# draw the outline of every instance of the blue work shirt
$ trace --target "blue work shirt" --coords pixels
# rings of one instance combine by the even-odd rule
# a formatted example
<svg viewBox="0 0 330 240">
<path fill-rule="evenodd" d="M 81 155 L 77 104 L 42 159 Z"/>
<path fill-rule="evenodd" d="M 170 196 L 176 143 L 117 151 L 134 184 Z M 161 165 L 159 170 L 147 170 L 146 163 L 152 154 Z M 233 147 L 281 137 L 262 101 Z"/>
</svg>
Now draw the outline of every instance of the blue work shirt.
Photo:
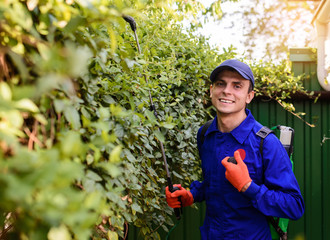
<svg viewBox="0 0 330 240">
<path fill-rule="evenodd" d="M 220 239 L 254 239 L 271 239 L 270 229 L 267 221 L 266 216 L 271 216 L 291 219 L 296 220 L 302 216 L 304 211 L 304 202 L 296 179 L 292 170 L 291 162 L 286 151 L 279 140 L 274 134 L 270 134 L 264 139 L 263 148 L 263 158 L 259 150 L 261 138 L 255 134 L 262 128 L 262 125 L 255 120 L 250 111 L 246 109 L 247 117 L 241 124 L 229 133 L 223 133 L 218 130 L 217 123 L 217 116 L 213 121 L 205 133 L 204 142 L 202 146 L 199 137 L 202 128 L 199 129 L 199 133 L 197 139 L 204 180 L 202 182 L 196 181 L 192 182 L 190 188 L 195 202 L 199 202 L 206 201 L 206 213 L 204 224 L 200 229 L 202 238 L 211 240 Z M 247 166 L 252 182 L 248 189 L 243 193 L 239 192 L 225 177 L 225 169 L 221 162 L 226 156 L 233 156 L 235 151 L 240 148 L 245 150 L 246 156 L 244 161 Z"/>
</svg>

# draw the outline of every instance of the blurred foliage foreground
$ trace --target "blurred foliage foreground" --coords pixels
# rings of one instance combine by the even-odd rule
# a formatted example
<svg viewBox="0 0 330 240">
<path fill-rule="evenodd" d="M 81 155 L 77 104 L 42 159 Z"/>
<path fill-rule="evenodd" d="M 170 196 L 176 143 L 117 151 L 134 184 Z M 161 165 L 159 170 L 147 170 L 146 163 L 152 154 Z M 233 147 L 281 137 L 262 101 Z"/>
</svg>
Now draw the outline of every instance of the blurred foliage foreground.
<svg viewBox="0 0 330 240">
<path fill-rule="evenodd" d="M 176 13 L 163 3 L 143 1 L 29 1 L 7 0 L 0 3 L 0 216 L 0 239 L 63 239 L 113 239 L 124 238 L 129 224 L 138 226 L 145 238 L 158 239 L 160 226 L 166 231 L 173 223 L 171 219 L 172 211 L 166 204 L 164 193 L 166 178 L 158 142 L 163 141 L 174 181 L 187 187 L 192 180 L 200 179 L 199 162 L 195 138 L 198 129 L 210 116 L 208 96 L 208 77 L 211 70 L 223 60 L 236 56 L 231 49 L 221 56 L 208 45 L 206 39 L 182 27 L 178 22 L 183 17 L 179 13 L 189 12 L 195 6 L 168 0 L 170 6 L 176 6 Z M 257 94 L 262 94 L 283 102 L 291 91 L 303 91 L 299 79 L 292 77 L 286 65 L 274 66 L 270 64 L 259 63 L 253 66 L 257 81 Z M 138 55 L 133 33 L 128 24 L 123 21 L 122 14 L 131 14 L 138 19 L 138 36 L 143 53 Z M 149 90 L 158 110 L 158 119 L 149 111 Z M 293 106 L 289 102 L 284 102 L 292 110 Z M 283 93 L 276 93 L 280 87 Z"/>
</svg>

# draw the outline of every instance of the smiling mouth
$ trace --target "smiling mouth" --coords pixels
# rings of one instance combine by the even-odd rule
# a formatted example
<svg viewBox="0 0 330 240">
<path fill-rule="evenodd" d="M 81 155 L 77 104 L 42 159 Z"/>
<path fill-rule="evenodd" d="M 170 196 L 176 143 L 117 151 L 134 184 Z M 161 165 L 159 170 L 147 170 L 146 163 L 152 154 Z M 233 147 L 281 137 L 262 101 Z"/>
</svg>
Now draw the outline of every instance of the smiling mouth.
<svg viewBox="0 0 330 240">
<path fill-rule="evenodd" d="M 218 99 L 221 101 L 219 102 L 228 103 L 234 103 L 234 101 L 230 100 L 222 99 Z"/>
</svg>

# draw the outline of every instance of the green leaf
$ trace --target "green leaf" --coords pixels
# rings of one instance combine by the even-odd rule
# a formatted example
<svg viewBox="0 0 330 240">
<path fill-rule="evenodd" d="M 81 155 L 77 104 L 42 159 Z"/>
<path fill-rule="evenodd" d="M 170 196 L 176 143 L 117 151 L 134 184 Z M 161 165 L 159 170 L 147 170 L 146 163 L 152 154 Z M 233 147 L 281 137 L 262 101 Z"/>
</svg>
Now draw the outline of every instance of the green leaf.
<svg viewBox="0 0 330 240">
<path fill-rule="evenodd" d="M 94 172 L 90 170 L 88 170 L 86 174 L 86 177 L 97 182 L 100 181 L 102 181 L 102 179 L 99 175 Z"/>
<path fill-rule="evenodd" d="M 18 129 L 21 128 L 24 122 L 23 118 L 19 111 L 15 110 L 11 110 L 11 111 L 4 112 L 6 113 L 2 116 L 5 120 L 6 118 L 8 121 L 9 126 L 13 127 Z"/>
<path fill-rule="evenodd" d="M 50 229 L 47 236 L 49 240 L 59 240 L 57 239 L 66 240 L 72 240 L 71 235 L 66 226 L 64 225 L 62 225 L 58 227 L 54 227 Z"/>
<path fill-rule="evenodd" d="M 60 141 L 61 149 L 62 153 L 67 157 L 79 155 L 84 153 L 84 147 L 81 141 L 80 134 L 76 132 L 70 131 L 68 131 L 60 137 Z"/>
<path fill-rule="evenodd" d="M 118 240 L 118 234 L 117 233 L 110 230 L 107 232 L 108 239 L 114 240 Z"/>
<path fill-rule="evenodd" d="M 154 133 L 157 139 L 163 143 L 165 142 L 165 138 L 163 134 L 158 130 L 157 130 L 155 131 L 154 132 Z"/>
<path fill-rule="evenodd" d="M 136 213 L 136 212 L 143 213 L 142 209 L 137 203 L 133 203 L 131 206 L 133 213 L 134 216 Z"/>
<path fill-rule="evenodd" d="M 25 64 L 21 56 L 17 54 L 12 51 L 7 52 L 15 64 L 18 69 L 20 73 L 20 75 L 24 82 L 28 77 L 29 75 L 27 66 Z"/>
<path fill-rule="evenodd" d="M 73 107 L 69 106 L 70 107 L 65 107 L 64 111 L 64 115 L 68 122 L 72 124 L 73 129 L 79 129 L 81 126 L 80 120 L 80 116 L 77 110 Z"/>
<path fill-rule="evenodd" d="M 29 111 L 35 113 L 39 112 L 39 108 L 29 99 L 24 99 L 17 101 L 15 104 L 16 107 L 20 109 Z"/>
<path fill-rule="evenodd" d="M 8 84 L 5 82 L 1 81 L 0 84 L 0 95 L 3 99 L 7 101 L 11 101 L 12 97 L 12 93 L 10 88 Z"/>
<path fill-rule="evenodd" d="M 78 27 L 84 25 L 86 23 L 86 19 L 82 16 L 76 16 L 72 18 L 71 19 L 68 23 L 63 29 L 63 32 L 66 34 L 74 32 Z"/>
<path fill-rule="evenodd" d="M 120 162 L 121 160 L 120 155 L 122 151 L 122 146 L 118 145 L 111 151 L 110 156 L 110 162 L 115 163 Z"/>
<path fill-rule="evenodd" d="M 123 111 L 122 107 L 118 105 L 112 104 L 110 106 L 110 112 L 115 116 L 119 116 Z"/>
<path fill-rule="evenodd" d="M 46 125 L 48 123 L 44 116 L 40 114 L 35 114 L 34 116 L 36 120 L 40 122 L 41 124 Z"/>
<path fill-rule="evenodd" d="M 166 123 L 161 123 L 161 126 L 168 129 L 172 129 L 177 125 L 173 123 L 168 123 L 164 122 Z"/>
<path fill-rule="evenodd" d="M 156 122 L 157 124 L 157 120 L 153 112 L 152 112 L 148 110 L 147 111 L 146 109 L 145 114 L 151 123 L 155 124 Z"/>
<path fill-rule="evenodd" d="M 125 155 L 125 156 L 129 161 L 133 163 L 136 162 L 136 158 L 134 156 L 128 149 L 124 149 L 124 151 L 123 151 Z"/>
</svg>

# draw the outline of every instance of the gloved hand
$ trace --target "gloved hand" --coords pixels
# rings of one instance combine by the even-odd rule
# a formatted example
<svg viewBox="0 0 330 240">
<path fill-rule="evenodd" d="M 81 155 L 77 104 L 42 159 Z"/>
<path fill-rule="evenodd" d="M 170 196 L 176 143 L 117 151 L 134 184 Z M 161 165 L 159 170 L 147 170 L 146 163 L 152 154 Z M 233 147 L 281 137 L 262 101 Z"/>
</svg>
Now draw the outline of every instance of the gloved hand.
<svg viewBox="0 0 330 240">
<path fill-rule="evenodd" d="M 189 206 L 193 204 L 194 200 L 192 195 L 191 192 L 185 189 L 180 185 L 182 184 L 176 184 L 172 186 L 180 188 L 172 193 L 169 190 L 168 185 L 165 190 L 166 195 L 166 199 L 169 206 L 173 208 L 179 208 Z M 181 202 L 179 201 L 178 197 L 181 197 Z M 181 205 L 182 202 L 182 207 Z"/>
<path fill-rule="evenodd" d="M 224 158 L 221 162 L 222 164 L 226 169 L 225 175 L 228 181 L 240 192 L 245 185 L 252 181 L 252 180 L 249 175 L 248 169 L 246 165 L 243 161 L 242 159 L 239 151 L 235 151 L 234 153 L 234 157 L 237 162 L 237 164 L 233 164 L 233 163 L 226 161 L 230 158 L 228 157 Z"/>
</svg>

